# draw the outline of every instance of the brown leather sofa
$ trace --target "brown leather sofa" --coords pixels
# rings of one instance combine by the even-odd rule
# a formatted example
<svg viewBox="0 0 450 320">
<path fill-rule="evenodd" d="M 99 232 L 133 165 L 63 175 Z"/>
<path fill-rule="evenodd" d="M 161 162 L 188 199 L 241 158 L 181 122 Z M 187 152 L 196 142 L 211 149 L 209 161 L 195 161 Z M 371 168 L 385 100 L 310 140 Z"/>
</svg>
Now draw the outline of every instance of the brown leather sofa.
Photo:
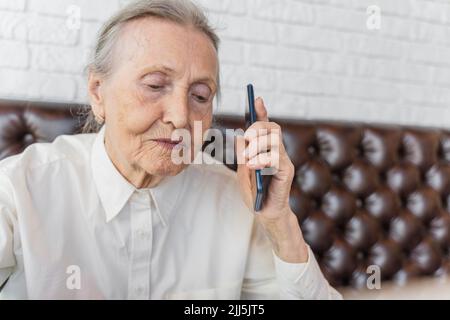
<svg viewBox="0 0 450 320">
<path fill-rule="evenodd" d="M 316 122 L 284 119 L 272 119 L 282 126 L 285 145 L 297 171 L 290 198 L 291 205 L 300 222 L 305 238 L 314 251 L 326 278 L 347 298 L 407 299 L 422 298 L 450 298 L 450 283 L 447 279 L 450 267 L 450 131 L 428 128 L 375 125 L 358 123 Z M 13 101 L 0 101 L 0 159 L 20 152 L 30 144 L 36 142 L 51 141 L 60 134 L 78 133 L 84 120 L 78 116 L 81 106 L 49 103 L 33 103 Z M 220 116 L 215 119 L 215 127 L 222 129 L 243 127 L 242 117 L 230 116 Z M 367 285 L 373 270 L 366 269 L 372 265 L 380 267 L 381 289 L 368 290 Z"/>
</svg>

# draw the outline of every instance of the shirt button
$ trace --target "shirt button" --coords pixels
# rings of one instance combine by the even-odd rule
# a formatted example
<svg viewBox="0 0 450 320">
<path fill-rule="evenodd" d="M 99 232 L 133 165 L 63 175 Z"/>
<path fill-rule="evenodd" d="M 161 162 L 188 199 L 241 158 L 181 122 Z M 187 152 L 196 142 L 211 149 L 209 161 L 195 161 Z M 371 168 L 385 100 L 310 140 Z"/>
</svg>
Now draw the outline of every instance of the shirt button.
<svg viewBox="0 0 450 320">
<path fill-rule="evenodd" d="M 144 239 L 148 237 L 149 235 L 149 234 L 146 230 L 140 229 L 137 232 L 137 233 L 139 237 Z"/>
</svg>

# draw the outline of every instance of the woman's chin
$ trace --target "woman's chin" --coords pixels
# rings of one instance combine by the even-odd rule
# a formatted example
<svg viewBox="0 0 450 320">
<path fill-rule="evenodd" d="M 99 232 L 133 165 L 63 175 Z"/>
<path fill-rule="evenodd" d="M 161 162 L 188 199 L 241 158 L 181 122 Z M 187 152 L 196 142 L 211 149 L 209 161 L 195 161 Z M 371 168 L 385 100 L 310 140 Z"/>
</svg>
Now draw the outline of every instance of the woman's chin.
<svg viewBox="0 0 450 320">
<path fill-rule="evenodd" d="M 160 161 L 152 164 L 151 166 L 147 167 L 143 167 L 145 171 L 152 175 L 161 176 L 174 176 L 178 174 L 185 169 L 187 165 L 185 164 L 180 164 L 178 165 L 169 160 L 170 161 Z"/>
</svg>

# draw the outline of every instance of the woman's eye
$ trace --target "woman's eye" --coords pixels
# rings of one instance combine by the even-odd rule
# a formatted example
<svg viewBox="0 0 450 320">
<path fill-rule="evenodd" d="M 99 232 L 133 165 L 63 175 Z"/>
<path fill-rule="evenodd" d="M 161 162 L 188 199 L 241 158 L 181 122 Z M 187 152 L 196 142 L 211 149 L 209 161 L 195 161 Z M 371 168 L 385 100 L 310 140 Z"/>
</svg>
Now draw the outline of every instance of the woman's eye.
<svg viewBox="0 0 450 320">
<path fill-rule="evenodd" d="M 197 101 L 204 103 L 202 102 L 207 102 L 208 100 L 208 99 L 202 96 L 198 95 L 194 95 L 196 94 L 192 95 L 197 99 L 195 100 L 199 100 Z"/>
<path fill-rule="evenodd" d="M 158 90 L 163 88 L 163 86 L 159 85 L 149 85 L 147 86 L 154 90 Z"/>
<path fill-rule="evenodd" d="M 211 90 L 207 85 L 203 84 L 195 84 L 193 87 L 191 92 L 194 99 L 199 102 L 201 103 L 205 103 L 208 102 L 211 96 Z"/>
</svg>

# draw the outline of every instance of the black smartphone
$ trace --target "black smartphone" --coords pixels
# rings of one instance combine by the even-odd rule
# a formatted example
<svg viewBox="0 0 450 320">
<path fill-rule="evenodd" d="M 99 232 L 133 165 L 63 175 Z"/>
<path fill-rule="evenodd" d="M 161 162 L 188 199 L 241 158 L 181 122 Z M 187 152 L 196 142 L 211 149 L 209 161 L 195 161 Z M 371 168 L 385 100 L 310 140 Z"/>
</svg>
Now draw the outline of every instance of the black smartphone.
<svg viewBox="0 0 450 320">
<path fill-rule="evenodd" d="M 252 185 L 253 193 L 254 205 L 254 209 L 256 212 L 260 211 L 263 207 L 267 194 L 271 179 L 271 175 L 263 175 L 261 170 L 254 170 L 254 174 L 252 174 L 252 179 L 254 180 L 254 184 Z M 252 84 L 247 84 L 247 97 L 246 101 L 245 122 L 246 130 L 254 123 L 257 121 L 257 118 L 255 106 L 254 90 Z"/>
</svg>

